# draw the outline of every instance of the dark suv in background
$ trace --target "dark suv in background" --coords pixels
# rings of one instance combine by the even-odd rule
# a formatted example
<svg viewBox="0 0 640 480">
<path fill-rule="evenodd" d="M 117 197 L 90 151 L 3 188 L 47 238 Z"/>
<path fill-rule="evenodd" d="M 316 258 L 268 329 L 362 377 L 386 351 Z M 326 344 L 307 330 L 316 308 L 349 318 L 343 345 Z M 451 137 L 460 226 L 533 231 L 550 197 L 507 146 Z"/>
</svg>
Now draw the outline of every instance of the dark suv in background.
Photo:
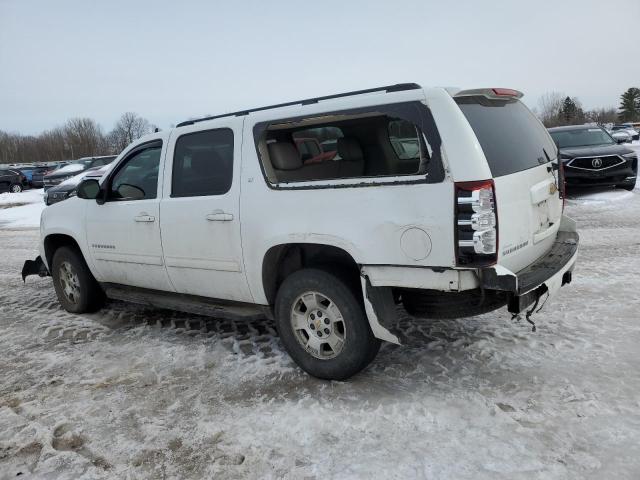
<svg viewBox="0 0 640 480">
<path fill-rule="evenodd" d="M 567 187 L 588 186 L 615 186 L 629 190 L 633 190 L 636 184 L 638 165 L 637 153 L 628 147 L 617 143 L 603 128 L 596 126 L 581 125 L 550 128 L 549 132 L 559 148 Z"/>
</svg>

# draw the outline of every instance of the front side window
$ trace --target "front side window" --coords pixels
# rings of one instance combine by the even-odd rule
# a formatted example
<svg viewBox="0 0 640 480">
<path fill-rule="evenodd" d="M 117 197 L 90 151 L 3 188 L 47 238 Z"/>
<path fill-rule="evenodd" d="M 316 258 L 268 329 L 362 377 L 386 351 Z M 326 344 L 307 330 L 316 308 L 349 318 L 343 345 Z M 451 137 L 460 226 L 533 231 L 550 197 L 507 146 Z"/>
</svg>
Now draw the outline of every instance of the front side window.
<svg viewBox="0 0 640 480">
<path fill-rule="evenodd" d="M 162 146 L 158 145 L 141 150 L 133 154 L 116 173 L 113 177 L 110 183 L 109 194 L 109 200 L 140 200 L 153 199 L 157 197 L 158 176 L 161 150 Z"/>
<path fill-rule="evenodd" d="M 173 162 L 172 185 L 171 197 L 181 197 L 222 195 L 228 192 L 231 187 L 233 171 L 233 146 L 234 138 L 232 129 L 225 128 L 186 134 L 179 137 L 176 142 Z"/>
</svg>

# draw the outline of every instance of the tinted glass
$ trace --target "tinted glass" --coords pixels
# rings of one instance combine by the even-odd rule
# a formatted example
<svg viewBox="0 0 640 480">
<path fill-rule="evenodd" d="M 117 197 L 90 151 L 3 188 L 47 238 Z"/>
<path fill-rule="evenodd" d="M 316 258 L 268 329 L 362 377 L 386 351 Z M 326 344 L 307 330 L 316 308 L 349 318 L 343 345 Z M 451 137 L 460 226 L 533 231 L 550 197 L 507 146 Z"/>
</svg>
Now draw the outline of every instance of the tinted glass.
<svg viewBox="0 0 640 480">
<path fill-rule="evenodd" d="M 229 191 L 232 183 L 233 165 L 233 131 L 229 129 L 217 129 L 182 135 L 176 142 L 173 165 L 172 184 L 172 197 L 221 195 Z"/>
<path fill-rule="evenodd" d="M 479 141 L 494 177 L 506 175 L 532 168 L 548 162 L 555 157 L 556 148 L 546 130 L 534 115 L 519 101 L 490 100 L 483 97 L 463 97 L 455 99 L 457 103 L 472 127 Z"/>
<path fill-rule="evenodd" d="M 160 146 L 145 149 L 135 154 L 127 160 L 125 164 L 114 176 L 111 182 L 109 197 L 115 200 L 139 200 L 156 198 L 157 194 L 159 163 L 161 150 Z"/>
<path fill-rule="evenodd" d="M 419 139 L 416 127 L 411 122 L 404 120 L 390 120 L 388 126 L 389 139 L 394 150 L 399 159 L 403 160 L 416 159 L 420 159 L 420 148 Z"/>
<path fill-rule="evenodd" d="M 569 130 L 554 131 L 550 133 L 555 142 L 557 142 L 560 148 L 566 148 L 603 145 L 611 145 L 616 143 L 607 132 L 595 126 L 594 128 Z"/>
</svg>

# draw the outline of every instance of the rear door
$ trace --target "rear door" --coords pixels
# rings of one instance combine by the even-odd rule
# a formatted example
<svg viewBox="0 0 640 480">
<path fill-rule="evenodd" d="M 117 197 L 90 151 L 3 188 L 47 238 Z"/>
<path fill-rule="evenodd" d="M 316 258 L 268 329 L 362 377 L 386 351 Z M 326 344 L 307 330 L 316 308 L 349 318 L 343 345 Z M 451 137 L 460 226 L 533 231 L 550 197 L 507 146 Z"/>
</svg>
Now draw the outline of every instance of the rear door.
<svg viewBox="0 0 640 480">
<path fill-rule="evenodd" d="M 505 99 L 490 99 L 482 96 L 456 97 L 458 104 L 475 132 L 494 177 L 499 236 L 498 243 L 498 263 L 514 271 L 520 270 L 533 262 L 549 250 L 556 236 L 562 213 L 562 200 L 559 195 L 557 176 L 550 162 L 556 158 L 557 150 L 549 134 L 541 123 L 522 102 L 512 97 Z"/>
<path fill-rule="evenodd" d="M 232 118 L 182 127 L 176 130 L 169 143 L 164 194 L 160 207 L 162 241 L 165 261 L 169 277 L 177 292 L 187 294 L 244 302 L 253 302 L 247 283 L 243 263 L 240 233 L 239 202 L 240 192 L 240 164 L 243 118 Z"/>
</svg>

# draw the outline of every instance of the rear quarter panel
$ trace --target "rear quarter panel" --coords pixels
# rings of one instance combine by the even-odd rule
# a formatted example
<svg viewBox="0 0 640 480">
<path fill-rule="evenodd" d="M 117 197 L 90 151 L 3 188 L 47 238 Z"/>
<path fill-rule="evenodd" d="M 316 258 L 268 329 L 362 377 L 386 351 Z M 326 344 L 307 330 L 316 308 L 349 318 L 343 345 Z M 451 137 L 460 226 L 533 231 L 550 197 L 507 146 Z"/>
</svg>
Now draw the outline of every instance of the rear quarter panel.
<svg viewBox="0 0 640 480">
<path fill-rule="evenodd" d="M 242 164 L 242 191 L 240 207 L 243 254 L 249 285 L 256 303 L 265 304 L 266 300 L 262 283 L 262 267 L 264 256 L 271 247 L 282 244 L 305 243 L 332 245 L 348 252 L 358 264 L 417 266 L 453 266 L 455 261 L 453 247 L 453 185 L 448 180 L 438 184 L 406 184 L 277 190 L 269 187 L 260 167 L 252 131 L 255 121 L 245 121 Z M 424 258 L 414 259 L 405 253 L 408 237 L 403 235 L 410 230 L 409 237 L 417 232 L 419 242 L 428 238 L 428 253 Z"/>
</svg>

